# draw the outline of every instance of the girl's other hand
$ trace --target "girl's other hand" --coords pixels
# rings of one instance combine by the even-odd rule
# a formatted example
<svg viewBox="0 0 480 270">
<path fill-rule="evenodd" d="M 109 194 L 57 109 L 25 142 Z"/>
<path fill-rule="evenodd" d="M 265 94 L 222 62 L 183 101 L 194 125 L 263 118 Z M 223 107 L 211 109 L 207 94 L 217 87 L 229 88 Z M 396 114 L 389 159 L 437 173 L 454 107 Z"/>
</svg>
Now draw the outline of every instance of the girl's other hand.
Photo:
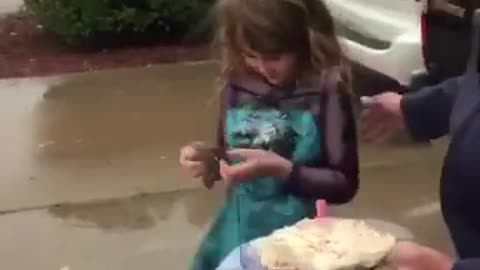
<svg viewBox="0 0 480 270">
<path fill-rule="evenodd" d="M 196 142 L 187 145 L 181 148 L 180 153 L 180 163 L 184 171 L 190 176 L 196 178 L 200 178 L 204 177 L 207 173 L 207 166 L 206 162 L 203 157 L 201 148 L 206 145 L 200 142 Z"/>
<path fill-rule="evenodd" d="M 221 160 L 220 167 L 220 173 L 223 179 L 227 181 L 227 183 L 236 183 L 260 177 L 265 177 L 272 176 L 279 177 L 282 179 L 287 179 L 292 169 L 292 163 L 288 160 L 273 152 L 260 149 L 234 149 L 227 152 L 229 159 L 233 161 L 242 161 L 238 164 L 234 165 L 229 165 L 225 162 Z"/>
</svg>

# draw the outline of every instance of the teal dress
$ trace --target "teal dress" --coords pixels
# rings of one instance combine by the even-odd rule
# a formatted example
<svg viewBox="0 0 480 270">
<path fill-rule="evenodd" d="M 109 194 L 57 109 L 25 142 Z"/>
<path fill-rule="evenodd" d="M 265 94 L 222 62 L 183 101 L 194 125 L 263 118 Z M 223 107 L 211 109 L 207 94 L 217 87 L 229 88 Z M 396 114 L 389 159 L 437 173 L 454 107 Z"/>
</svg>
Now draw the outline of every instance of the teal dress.
<svg viewBox="0 0 480 270">
<path fill-rule="evenodd" d="M 296 95 L 292 91 L 276 97 L 260 95 L 253 91 L 237 87 L 231 89 L 224 112 L 224 139 L 228 148 L 259 148 L 272 151 L 290 160 L 295 164 L 308 166 L 318 161 L 322 152 L 322 133 L 318 125 L 319 121 L 314 108 L 318 108 L 320 97 L 313 95 Z M 295 193 L 289 191 L 285 181 L 271 177 L 265 177 L 243 182 L 237 186 L 228 197 L 202 242 L 190 269 L 197 270 L 214 270 L 226 256 L 235 248 L 253 239 L 270 234 L 274 230 L 294 223 L 306 217 L 313 217 L 315 212 L 314 197 L 302 197 Z"/>
</svg>

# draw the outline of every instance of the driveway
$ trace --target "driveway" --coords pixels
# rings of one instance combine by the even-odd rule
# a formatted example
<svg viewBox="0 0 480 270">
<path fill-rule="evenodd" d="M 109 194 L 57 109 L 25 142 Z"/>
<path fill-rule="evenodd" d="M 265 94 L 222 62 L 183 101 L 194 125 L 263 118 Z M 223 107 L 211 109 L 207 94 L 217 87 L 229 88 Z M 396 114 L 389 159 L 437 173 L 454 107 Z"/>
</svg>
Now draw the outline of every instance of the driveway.
<svg viewBox="0 0 480 270">
<path fill-rule="evenodd" d="M 185 269 L 199 241 L 223 198 L 221 186 L 213 191 L 206 191 L 196 183 L 181 174 L 177 163 L 179 146 L 193 140 L 212 140 L 215 132 L 216 107 L 212 101 L 216 66 L 210 63 L 157 66 L 150 68 L 110 71 L 60 77 L 6 80 L 0 81 L 0 144 L 0 259 L 3 269 L 69 270 Z M 382 148 L 361 145 L 361 191 L 353 203 L 332 209 L 335 215 L 378 219 L 393 223 L 412 233 L 417 240 L 447 251 L 452 250 L 441 218 L 437 194 L 440 166 L 446 144 L 443 140 L 428 146 L 396 143 Z"/>
</svg>

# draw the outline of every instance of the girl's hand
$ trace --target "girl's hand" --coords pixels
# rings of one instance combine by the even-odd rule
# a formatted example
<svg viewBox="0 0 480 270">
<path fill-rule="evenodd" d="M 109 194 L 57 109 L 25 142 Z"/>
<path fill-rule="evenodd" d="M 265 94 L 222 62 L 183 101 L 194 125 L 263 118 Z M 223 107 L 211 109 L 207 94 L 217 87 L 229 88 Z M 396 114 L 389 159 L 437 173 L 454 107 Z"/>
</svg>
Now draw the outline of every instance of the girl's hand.
<svg viewBox="0 0 480 270">
<path fill-rule="evenodd" d="M 194 142 L 181 148 L 180 153 L 180 163 L 184 171 L 190 176 L 196 178 L 200 178 L 206 174 L 206 164 L 202 157 L 200 150 L 196 147 Z"/>
<path fill-rule="evenodd" d="M 273 152 L 259 149 L 234 149 L 227 152 L 229 159 L 235 161 L 243 161 L 239 164 L 230 166 L 225 162 L 221 160 L 220 167 L 220 173 L 223 179 L 227 181 L 227 183 L 236 183 L 260 177 L 273 176 L 283 179 L 287 179 L 292 169 L 292 163 L 288 160 Z"/>
</svg>

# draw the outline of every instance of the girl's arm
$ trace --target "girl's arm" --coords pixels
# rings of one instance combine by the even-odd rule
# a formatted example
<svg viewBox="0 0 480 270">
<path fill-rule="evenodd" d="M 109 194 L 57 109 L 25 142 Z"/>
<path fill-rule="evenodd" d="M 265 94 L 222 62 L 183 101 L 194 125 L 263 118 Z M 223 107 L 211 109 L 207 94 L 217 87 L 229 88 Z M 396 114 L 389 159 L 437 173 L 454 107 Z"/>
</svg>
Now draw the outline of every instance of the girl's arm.
<svg viewBox="0 0 480 270">
<path fill-rule="evenodd" d="M 320 127 L 323 134 L 323 149 L 322 153 L 323 157 L 318 167 L 293 166 L 289 179 L 289 185 L 293 191 L 303 196 L 326 199 L 330 203 L 345 203 L 351 200 L 357 192 L 359 183 L 359 167 L 355 118 L 354 119 L 352 100 L 350 96 L 343 90 L 333 86 L 334 90 L 329 92 L 325 99 L 323 112 L 320 118 Z"/>
</svg>

